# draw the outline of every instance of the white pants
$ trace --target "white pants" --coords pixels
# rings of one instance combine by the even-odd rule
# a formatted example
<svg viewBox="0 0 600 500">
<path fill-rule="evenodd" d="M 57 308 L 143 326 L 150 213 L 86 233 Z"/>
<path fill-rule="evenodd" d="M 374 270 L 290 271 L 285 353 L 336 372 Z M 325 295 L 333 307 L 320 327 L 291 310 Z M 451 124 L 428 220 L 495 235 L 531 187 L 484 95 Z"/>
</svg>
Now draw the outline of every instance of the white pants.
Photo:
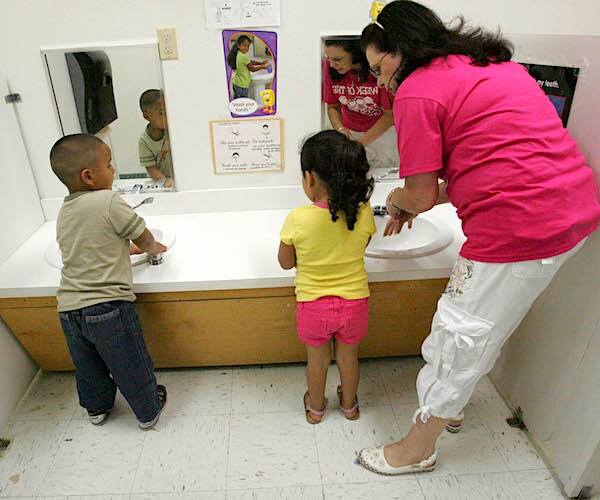
<svg viewBox="0 0 600 500">
<path fill-rule="evenodd" d="M 422 353 L 426 363 L 418 375 L 417 386 L 420 407 L 415 413 L 415 423 L 418 414 L 424 423 L 430 415 L 444 419 L 455 418 L 467 404 L 478 381 L 493 368 L 503 345 L 518 326 L 539 294 L 546 288 L 562 265 L 584 245 L 585 239 L 572 249 L 556 257 L 539 260 L 499 264 L 479 262 L 459 257 L 446 289 L 438 303 L 437 311 L 432 322 L 431 332 L 422 345 Z"/>
<path fill-rule="evenodd" d="M 392 125 L 392 127 L 366 147 L 367 158 L 372 169 L 384 168 L 388 170 L 399 168 L 399 157 L 397 145 L 397 138 L 395 129 Z M 358 140 L 365 134 L 361 132 L 351 131 L 354 139 Z"/>
</svg>

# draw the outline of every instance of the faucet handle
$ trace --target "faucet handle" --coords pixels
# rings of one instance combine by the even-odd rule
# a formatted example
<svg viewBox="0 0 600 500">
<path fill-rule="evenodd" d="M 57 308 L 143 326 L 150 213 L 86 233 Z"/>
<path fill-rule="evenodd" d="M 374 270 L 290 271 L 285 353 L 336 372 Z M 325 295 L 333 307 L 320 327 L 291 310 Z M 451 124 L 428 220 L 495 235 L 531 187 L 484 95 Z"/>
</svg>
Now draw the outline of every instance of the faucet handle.
<svg viewBox="0 0 600 500">
<path fill-rule="evenodd" d="M 376 216 L 384 216 L 388 215 L 387 208 L 386 206 L 382 205 L 377 205 L 372 207 L 373 215 Z"/>
</svg>

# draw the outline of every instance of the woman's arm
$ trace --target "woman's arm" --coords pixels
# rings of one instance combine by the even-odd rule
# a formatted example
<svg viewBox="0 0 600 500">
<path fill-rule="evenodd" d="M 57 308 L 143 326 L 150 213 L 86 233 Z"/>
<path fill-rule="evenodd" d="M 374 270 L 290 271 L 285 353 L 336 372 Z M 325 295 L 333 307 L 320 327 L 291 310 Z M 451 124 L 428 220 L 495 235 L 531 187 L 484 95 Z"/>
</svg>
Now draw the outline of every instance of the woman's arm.
<svg viewBox="0 0 600 500">
<path fill-rule="evenodd" d="M 339 102 L 334 104 L 327 104 L 327 113 L 331 124 L 334 130 L 336 130 L 342 133 L 348 137 L 348 138 L 353 139 L 352 133 L 343 126 L 342 116 L 341 109 L 341 105 Z"/>
<path fill-rule="evenodd" d="M 282 268 L 286 270 L 292 269 L 296 264 L 296 258 L 295 249 L 294 245 L 287 245 L 280 241 L 280 245 L 278 255 L 278 260 Z"/>
<path fill-rule="evenodd" d="M 384 236 L 395 234 L 400 232 L 404 223 L 409 222 L 409 227 L 412 220 L 418 214 L 429 210 L 439 203 L 441 199 L 445 198 L 445 183 L 442 187 L 443 195 L 440 192 L 440 186 L 438 182 L 438 173 L 436 171 L 410 176 L 405 178 L 405 187 L 392 190 L 388 196 L 386 202 L 388 213 L 391 217 L 384 231 Z"/>
<path fill-rule="evenodd" d="M 394 120 L 393 116 L 393 112 L 390 108 L 389 110 L 384 110 L 383 114 L 371 128 L 365 132 L 363 136 L 358 140 L 363 146 L 367 146 L 380 137 L 388 130 L 393 126 Z"/>
</svg>

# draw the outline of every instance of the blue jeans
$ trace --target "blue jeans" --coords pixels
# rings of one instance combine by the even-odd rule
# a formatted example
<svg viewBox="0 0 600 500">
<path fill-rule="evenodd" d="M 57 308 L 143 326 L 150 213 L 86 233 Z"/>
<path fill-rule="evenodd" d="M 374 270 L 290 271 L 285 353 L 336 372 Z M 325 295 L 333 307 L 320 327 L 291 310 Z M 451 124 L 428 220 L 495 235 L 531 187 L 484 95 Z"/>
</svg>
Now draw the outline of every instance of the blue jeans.
<svg viewBox="0 0 600 500">
<path fill-rule="evenodd" d="M 232 84 L 233 87 L 234 99 L 240 98 L 245 97 L 243 98 L 248 98 L 249 96 L 249 88 L 240 87 L 234 84 Z"/>
<path fill-rule="evenodd" d="M 128 402 L 140 422 L 149 422 L 159 413 L 159 404 L 154 367 L 143 338 L 140 322 L 132 302 L 122 301 L 112 301 L 66 312 L 60 312 L 59 316 L 73 362 L 76 368 L 76 381 L 81 406 L 92 412 L 108 411 L 114 406 L 117 386 Z"/>
</svg>

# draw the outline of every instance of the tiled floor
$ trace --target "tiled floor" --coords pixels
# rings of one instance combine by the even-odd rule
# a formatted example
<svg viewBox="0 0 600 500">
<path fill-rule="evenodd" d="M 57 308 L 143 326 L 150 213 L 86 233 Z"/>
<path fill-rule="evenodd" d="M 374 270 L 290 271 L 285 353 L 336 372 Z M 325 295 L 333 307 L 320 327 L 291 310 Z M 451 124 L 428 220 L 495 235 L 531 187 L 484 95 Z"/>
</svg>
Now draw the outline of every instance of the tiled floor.
<svg viewBox="0 0 600 500">
<path fill-rule="evenodd" d="M 397 440 L 408 430 L 416 404 L 415 377 L 423 361 L 416 357 L 366 361 L 361 364 L 362 381 L 360 390 L 361 418 L 355 422 L 346 421 L 335 407 L 335 390 L 338 380 L 336 366 L 331 367 L 326 393 L 332 406 L 321 425 L 311 426 L 305 422 L 301 401 L 305 386 L 303 365 L 161 371 L 157 378 L 169 388 L 169 403 L 155 431 L 141 432 L 127 404 L 120 395 L 109 423 L 102 427 L 92 426 L 78 405 L 73 374 L 45 374 L 38 378 L 2 434 L 12 439 L 12 445 L 0 460 L 0 498 L 29 498 L 93 500 L 199 499 L 203 500 L 340 499 L 563 499 L 549 471 L 521 430 L 510 428 L 504 423 L 509 411 L 487 378 L 481 381 L 467 409 L 463 431 L 456 435 L 445 433 L 439 443 L 441 460 L 436 470 L 430 474 L 390 478 L 369 473 L 352 462 L 358 449 Z"/>
</svg>

